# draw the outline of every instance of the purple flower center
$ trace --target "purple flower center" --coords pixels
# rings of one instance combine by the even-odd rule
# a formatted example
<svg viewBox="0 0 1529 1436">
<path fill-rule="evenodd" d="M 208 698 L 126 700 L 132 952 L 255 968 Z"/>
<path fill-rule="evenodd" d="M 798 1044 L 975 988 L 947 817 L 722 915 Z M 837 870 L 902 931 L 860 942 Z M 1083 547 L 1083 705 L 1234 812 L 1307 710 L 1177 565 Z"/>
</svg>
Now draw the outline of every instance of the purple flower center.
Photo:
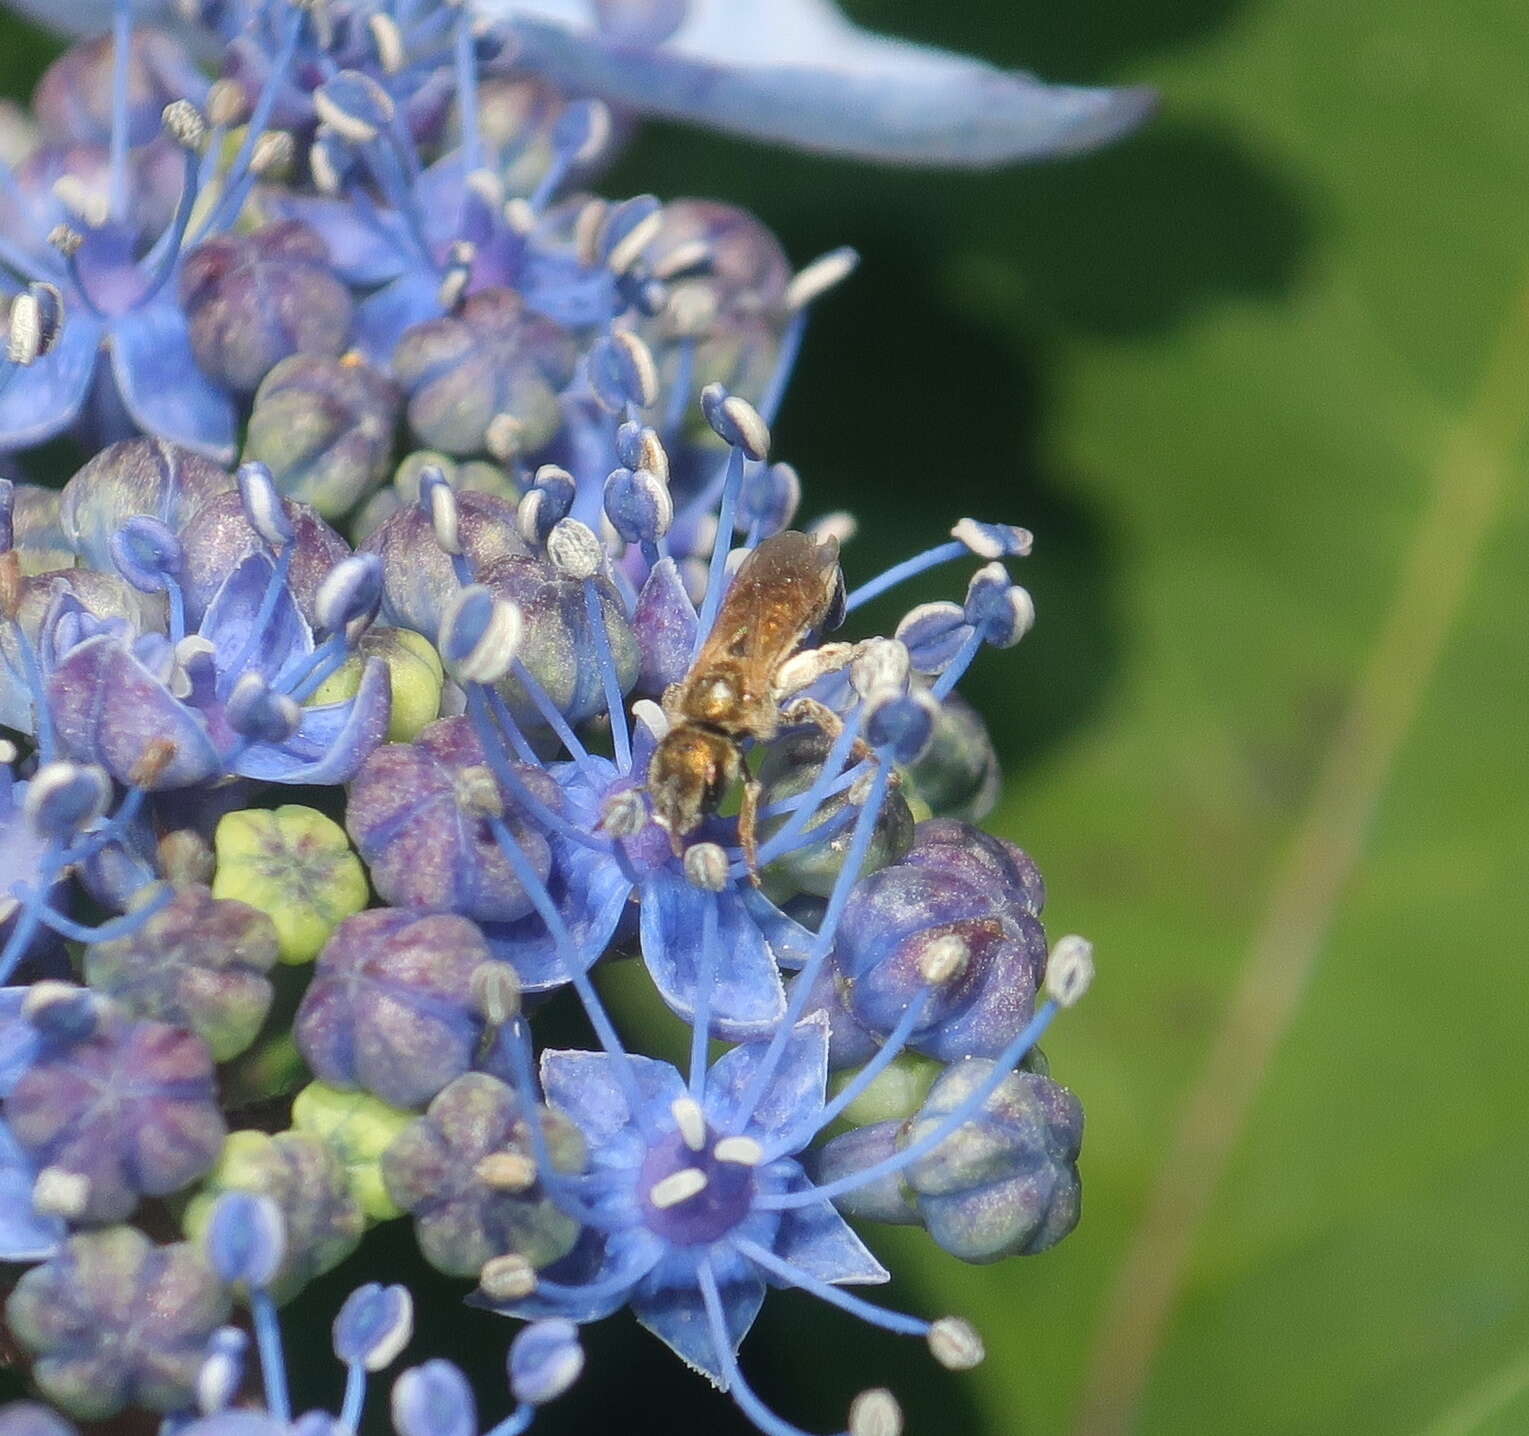
<svg viewBox="0 0 1529 1436">
<path fill-rule="evenodd" d="M 751 1211 L 755 1189 L 753 1164 L 737 1160 L 729 1144 L 748 1139 L 721 1139 L 708 1127 L 698 1151 L 677 1131 L 657 1141 L 638 1170 L 639 1201 L 645 1223 L 659 1237 L 677 1246 L 700 1246 L 717 1241 L 741 1223 Z"/>
</svg>

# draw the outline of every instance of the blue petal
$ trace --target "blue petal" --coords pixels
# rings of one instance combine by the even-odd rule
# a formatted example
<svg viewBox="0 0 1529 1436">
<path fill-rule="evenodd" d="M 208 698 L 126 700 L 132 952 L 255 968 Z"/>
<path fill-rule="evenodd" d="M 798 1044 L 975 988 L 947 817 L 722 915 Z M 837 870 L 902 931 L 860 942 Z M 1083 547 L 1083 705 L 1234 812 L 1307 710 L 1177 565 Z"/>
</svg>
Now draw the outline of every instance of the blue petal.
<svg viewBox="0 0 1529 1436">
<path fill-rule="evenodd" d="M 247 778 L 293 784 L 333 784 L 346 782 L 355 775 L 365 760 L 386 738 L 390 720 L 391 694 L 389 671 L 384 659 L 373 657 L 366 662 L 356 696 L 344 702 L 303 708 L 299 730 L 283 744 L 255 744 L 233 761 L 231 770 Z"/>
<path fill-rule="evenodd" d="M 357 305 L 354 326 L 356 346 L 369 361 L 381 368 L 389 367 L 398 342 L 406 330 L 415 325 L 440 316 L 442 312 L 439 296 L 441 279 L 438 273 L 416 264 Z"/>
<path fill-rule="evenodd" d="M 694 1252 L 673 1251 L 642 1280 L 630 1302 L 637 1319 L 673 1349 L 688 1364 L 706 1375 L 720 1388 L 727 1389 L 724 1365 L 714 1343 L 702 1295 L 696 1281 Z M 735 1258 L 721 1258 L 714 1248 L 712 1254 L 725 1322 L 734 1355 L 763 1306 L 767 1286 L 752 1267 Z"/>
<path fill-rule="evenodd" d="M 843 1284 L 867 1284 L 888 1282 L 891 1276 L 829 1202 L 785 1210 L 774 1244 L 774 1253 L 809 1275 L 827 1282 Z M 804 1186 L 806 1178 L 792 1183 L 793 1187 Z"/>
<path fill-rule="evenodd" d="M 167 300 L 151 304 L 112 320 L 109 330 L 112 370 L 120 396 L 132 420 L 143 432 L 176 442 L 225 464 L 235 456 L 235 410 L 230 396 L 207 380 L 197 365 L 191 349 L 185 316 L 173 303 Z"/>
<path fill-rule="evenodd" d="M 214 775 L 222 763 L 199 715 L 178 701 L 123 645 L 106 634 L 77 645 L 54 670 L 47 682 L 49 705 L 57 731 L 69 753 L 78 760 L 98 763 L 120 782 L 126 783 L 153 740 L 168 740 L 175 752 L 150 787 L 156 790 L 187 786 Z"/>
<path fill-rule="evenodd" d="M 638 1229 L 616 1233 L 607 1238 L 586 1231 L 575 1251 L 538 1273 L 541 1277 L 569 1290 L 549 1293 L 543 1286 L 524 1299 L 499 1305 L 476 1292 L 465 1299 L 469 1305 L 528 1320 L 559 1316 L 579 1323 L 601 1320 L 626 1304 L 633 1288 L 663 1256 L 664 1245 L 653 1233 Z"/>
<path fill-rule="evenodd" d="M 592 1159 L 599 1164 L 603 1147 L 636 1122 L 613 1068 L 609 1054 L 575 1050 L 549 1050 L 543 1054 L 539 1068 L 546 1101 L 561 1110 L 579 1127 L 589 1147 Z M 670 1064 L 633 1054 L 626 1059 L 634 1075 L 643 1107 L 666 1116 L 673 1102 L 686 1095 L 685 1083 Z"/>
<path fill-rule="evenodd" d="M 1053 86 L 952 53 L 871 34 L 850 24 L 828 0 L 740 0 L 696 6 L 671 39 L 656 46 L 625 44 L 570 15 L 566 5 L 545 0 L 478 0 L 480 12 L 495 20 L 509 19 L 522 45 L 517 59 L 571 93 L 596 94 L 623 108 L 645 111 L 807 149 L 883 161 L 979 167 L 1080 152 L 1114 140 L 1140 123 L 1153 107 L 1153 93 L 1144 89 L 1099 89 Z"/>
<path fill-rule="evenodd" d="M 387 282 L 402 273 L 417 249 L 401 215 L 391 209 L 362 209 L 348 199 L 278 193 L 267 196 L 265 202 L 273 216 L 300 220 L 324 239 L 332 268 L 345 282 L 365 289 Z"/>
<path fill-rule="evenodd" d="M 13 373 L 0 392 L 0 452 L 27 449 L 57 435 L 74 421 L 86 398 L 96 366 L 103 328 L 95 317 L 72 306 L 55 349 L 32 364 Z"/>
<path fill-rule="evenodd" d="M 554 863 L 548 886 L 553 903 L 561 915 L 585 971 L 607 950 L 626 912 L 632 884 L 610 856 L 553 837 Z M 526 992 L 547 991 L 564 985 L 569 979 L 565 963 L 542 917 L 533 913 L 513 922 L 480 924 L 493 954 L 513 966 Z"/>
<path fill-rule="evenodd" d="M 694 1015 L 700 945 L 706 904 L 716 904 L 716 945 L 711 957 L 716 966 L 710 986 L 711 1032 L 735 1042 L 768 1033 L 785 1013 L 784 991 L 774 956 L 735 890 L 714 894 L 702 891 L 668 869 L 658 869 L 643 883 L 641 903 L 641 939 L 644 961 L 666 1004 L 688 1021 Z"/>
<path fill-rule="evenodd" d="M 32 1192 L 36 1177 L 36 1170 L 5 1123 L 0 1121 L 0 1262 L 31 1262 L 44 1260 L 53 1254 L 66 1235 L 64 1222 L 58 1217 L 39 1216 L 33 1209 Z"/>
<path fill-rule="evenodd" d="M 279 585 L 274 606 L 251 643 L 251 637 L 274 571 L 274 563 L 266 554 L 257 552 L 243 559 L 224 580 L 205 609 L 198 633 L 213 644 L 220 689 L 225 693 L 242 673 L 253 669 L 272 681 L 294 658 L 304 658 L 313 651 L 312 630 L 303 617 L 287 583 Z"/>
<path fill-rule="evenodd" d="M 25 986 L 0 987 L 0 1099 L 8 1097 L 16 1083 L 31 1064 L 38 1050 L 39 1038 L 35 1028 L 20 1015 L 29 988 Z"/>
<path fill-rule="evenodd" d="M 717 1124 L 735 1130 L 740 1118 L 746 1121 L 745 1131 L 793 1153 L 807 1145 L 819 1127 L 824 1104 L 827 1075 L 828 1027 L 822 1015 L 815 1015 L 795 1026 L 762 1094 L 749 1114 L 736 1111 L 771 1043 L 759 1041 L 734 1048 L 715 1062 L 708 1076 L 702 1105 L 716 1118 Z"/>
</svg>

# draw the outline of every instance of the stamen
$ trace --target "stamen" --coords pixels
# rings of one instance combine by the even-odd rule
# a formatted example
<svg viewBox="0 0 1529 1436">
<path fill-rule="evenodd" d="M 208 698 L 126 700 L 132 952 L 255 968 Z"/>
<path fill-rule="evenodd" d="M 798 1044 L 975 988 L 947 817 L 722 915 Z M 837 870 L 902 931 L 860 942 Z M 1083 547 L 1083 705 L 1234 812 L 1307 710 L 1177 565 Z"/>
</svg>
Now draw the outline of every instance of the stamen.
<svg viewBox="0 0 1529 1436">
<path fill-rule="evenodd" d="M 514 1252 L 489 1259 L 481 1269 L 479 1274 L 480 1288 L 495 1302 L 508 1302 L 521 1300 L 536 1291 L 538 1283 L 535 1269 L 525 1257 Z"/>
<path fill-rule="evenodd" d="M 851 612 L 906 580 L 941 564 L 969 555 L 971 551 L 965 543 L 953 540 L 929 549 L 897 564 L 853 590 L 847 597 L 845 604 L 846 612 Z"/>
<path fill-rule="evenodd" d="M 973 1369 L 985 1359 L 985 1346 L 979 1333 L 971 1323 L 959 1317 L 943 1317 L 932 1323 L 927 1334 L 928 1345 L 935 1359 L 948 1370 L 961 1371 Z"/>
<path fill-rule="evenodd" d="M 674 1100 L 670 1109 L 682 1138 L 689 1149 L 698 1152 L 704 1150 L 707 1130 L 705 1117 L 702 1109 L 695 1099 L 687 1096 Z"/>
<path fill-rule="evenodd" d="M 930 1330 L 930 1323 L 922 1318 L 886 1309 L 858 1297 L 837 1285 L 824 1281 L 781 1257 L 760 1244 L 747 1238 L 734 1236 L 730 1243 L 740 1255 L 770 1274 L 876 1327 L 901 1335 L 926 1337 Z"/>
<path fill-rule="evenodd" d="M 689 1200 L 703 1192 L 710 1183 L 705 1173 L 698 1168 L 690 1167 L 675 1172 L 655 1183 L 648 1192 L 648 1203 L 657 1210 L 666 1210 Z"/>
<path fill-rule="evenodd" d="M 713 1156 L 720 1162 L 750 1167 L 757 1167 L 763 1163 L 765 1156 L 763 1147 L 756 1139 L 745 1136 L 733 1136 L 718 1140 L 713 1149 Z"/>
<path fill-rule="evenodd" d="M 536 1163 L 524 1154 L 512 1152 L 496 1152 L 483 1157 L 474 1168 L 475 1173 L 483 1183 L 493 1189 L 513 1194 L 527 1191 L 534 1185 L 537 1177 Z"/>
<path fill-rule="evenodd" d="M 861 1392 L 851 1404 L 847 1436 L 901 1436 L 903 1429 L 903 1419 L 900 1407 L 890 1392 L 881 1387 Z"/>
</svg>

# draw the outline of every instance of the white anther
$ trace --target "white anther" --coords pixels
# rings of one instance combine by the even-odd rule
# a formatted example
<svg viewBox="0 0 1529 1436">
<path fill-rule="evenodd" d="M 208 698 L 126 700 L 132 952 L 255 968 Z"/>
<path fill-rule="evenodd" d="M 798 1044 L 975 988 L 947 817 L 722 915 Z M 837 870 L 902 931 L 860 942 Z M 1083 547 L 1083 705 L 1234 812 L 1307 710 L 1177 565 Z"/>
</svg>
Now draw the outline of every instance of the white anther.
<svg viewBox="0 0 1529 1436">
<path fill-rule="evenodd" d="M 39 1172 L 32 1189 L 31 1197 L 33 1209 L 40 1215 L 53 1215 L 69 1220 L 78 1220 L 88 1208 L 90 1184 L 87 1176 L 56 1166 L 47 1166 Z"/>
<path fill-rule="evenodd" d="M 831 537 L 835 539 L 842 545 L 848 544 L 858 533 L 858 521 L 849 513 L 839 511 L 822 516 L 811 525 L 807 531 L 813 536 L 821 539 Z"/>
<path fill-rule="evenodd" d="M 639 391 L 634 400 L 640 408 L 647 408 L 657 401 L 659 381 L 657 368 L 649 346 L 636 334 L 627 330 L 617 330 L 610 335 L 611 342 L 625 353 L 627 360 L 636 376 Z"/>
<path fill-rule="evenodd" d="M 690 1167 L 675 1172 L 655 1183 L 648 1192 L 648 1202 L 655 1210 L 666 1210 L 689 1200 L 704 1191 L 709 1184 L 706 1174 L 698 1168 Z"/>
<path fill-rule="evenodd" d="M 772 686 L 774 695 L 779 699 L 798 693 L 829 674 L 841 670 L 856 657 L 857 645 L 835 642 L 804 650 L 789 659 L 778 668 Z"/>
<path fill-rule="evenodd" d="M 573 247 L 580 264 L 587 268 L 593 268 L 599 264 L 598 244 L 609 207 L 605 201 L 598 198 L 592 198 L 581 206 L 575 217 L 572 234 Z"/>
<path fill-rule="evenodd" d="M 316 188 L 322 193 L 328 195 L 338 194 L 341 188 L 342 178 L 340 171 L 335 167 L 329 147 L 316 143 L 309 148 L 309 170 Z"/>
<path fill-rule="evenodd" d="M 620 839 L 634 837 L 647 825 L 649 815 L 646 800 L 638 789 L 624 789 L 607 797 L 602 804 L 599 827 L 601 831 L 612 837 Z"/>
<path fill-rule="evenodd" d="M 887 689 L 902 693 L 906 688 L 911 670 L 911 663 L 907 647 L 895 638 L 876 638 L 859 645 L 850 668 L 851 683 L 862 698 L 868 698 L 872 693 Z"/>
<path fill-rule="evenodd" d="M 830 252 L 812 261 L 794 276 L 785 291 L 784 302 L 787 309 L 793 311 L 802 309 L 847 278 L 858 266 L 859 256 L 852 248 L 844 247 Z"/>
<path fill-rule="evenodd" d="M 0 738 L 0 765 L 9 765 L 15 763 L 19 755 L 19 751 L 16 745 L 9 740 Z"/>
<path fill-rule="evenodd" d="M 45 335 L 41 306 L 36 296 L 28 291 L 22 291 L 15 296 L 11 303 L 6 353 L 10 362 L 19 365 L 31 365 L 43 351 Z"/>
<path fill-rule="evenodd" d="M 1028 555 L 1033 547 L 1033 536 L 1028 530 L 1015 526 L 984 525 L 971 518 L 963 518 L 950 531 L 951 537 L 964 545 L 977 557 L 989 560 L 995 560 L 1011 555 Z M 993 536 L 992 529 L 1000 527 L 1010 536 L 1010 543 L 1006 547 Z"/>
<path fill-rule="evenodd" d="M 649 471 L 665 485 L 669 483 L 670 471 L 667 453 L 658 435 L 652 428 L 644 427 L 640 432 L 637 468 Z"/>
<path fill-rule="evenodd" d="M 1072 1007 L 1084 996 L 1092 980 L 1094 972 L 1093 944 L 1079 935 L 1067 935 L 1058 939 L 1052 948 L 1045 974 L 1045 988 L 1047 995 L 1061 1007 Z"/>
<path fill-rule="evenodd" d="M 728 886 L 729 866 L 727 855 L 721 847 L 714 843 L 698 842 L 686 849 L 683 860 L 684 873 L 688 881 L 697 888 L 709 892 L 721 892 Z"/>
<path fill-rule="evenodd" d="M 407 56 L 400 27 L 391 17 L 380 13 L 374 13 L 367 23 L 378 53 L 379 61 L 384 71 L 390 74 L 399 74 L 406 66 Z"/>
<path fill-rule="evenodd" d="M 645 726 L 655 741 L 661 741 L 669 732 L 671 725 L 670 720 L 659 704 L 650 699 L 639 699 L 632 706 L 633 720 Z"/>
<path fill-rule="evenodd" d="M 930 942 L 919 956 L 919 972 L 926 982 L 932 985 L 940 985 L 957 979 L 965 972 L 970 956 L 970 950 L 965 940 L 957 934 L 946 934 Z"/>
<path fill-rule="evenodd" d="M 589 101 L 588 105 L 589 131 L 584 143 L 569 157 L 574 164 L 586 164 L 598 158 L 607 146 L 612 130 L 612 119 L 608 107 L 600 101 Z"/>
<path fill-rule="evenodd" d="M 712 248 L 705 240 L 693 239 L 680 243 L 663 255 L 651 270 L 655 278 L 666 281 L 708 265 L 712 255 Z"/>
<path fill-rule="evenodd" d="M 720 1162 L 750 1167 L 760 1166 L 764 1157 L 764 1149 L 756 1139 L 745 1136 L 732 1136 L 718 1140 L 713 1149 L 713 1157 Z"/>
<path fill-rule="evenodd" d="M 109 200 L 105 194 L 91 189 L 77 175 L 65 174 L 56 179 L 52 186 L 53 195 L 64 208 L 89 228 L 100 228 L 110 216 Z M 49 242 L 67 254 L 71 252 L 55 235 L 68 226 L 58 226 L 49 237 Z"/>
<path fill-rule="evenodd" d="M 470 265 L 454 264 L 447 268 L 437 290 L 437 302 L 441 310 L 447 313 L 455 311 L 465 294 L 471 278 Z M 487 443 L 485 431 L 485 448 Z"/>
<path fill-rule="evenodd" d="M 171 669 L 168 676 L 167 685 L 173 697 L 182 700 L 190 696 L 192 689 L 190 670 L 195 660 L 201 657 L 212 658 L 217 651 L 211 641 L 199 635 L 188 635 L 175 644 Z"/>
<path fill-rule="evenodd" d="M 251 150 L 250 170 L 257 178 L 264 178 L 280 173 L 290 168 L 295 152 L 295 143 L 291 134 L 285 131 L 273 130 L 262 133 Z"/>
<path fill-rule="evenodd" d="M 161 124 L 168 137 L 174 142 L 187 150 L 200 151 L 207 137 L 207 124 L 202 114 L 192 102 L 186 99 L 178 99 L 165 106 L 161 116 Z"/>
<path fill-rule="evenodd" d="M 510 413 L 500 413 L 491 420 L 485 430 L 484 437 L 485 447 L 490 455 L 501 464 L 507 464 L 522 451 L 525 432 L 525 424 Z"/>
<path fill-rule="evenodd" d="M 436 543 L 446 554 L 459 554 L 461 550 L 459 530 L 459 514 L 455 493 L 446 482 L 431 485 L 429 496 L 430 518 Z"/>
<path fill-rule="evenodd" d="M 41 979 L 31 983 L 27 988 L 21 1007 L 21 1015 L 24 1020 L 34 1023 L 51 1007 L 77 1001 L 82 989 L 75 984 L 53 979 Z"/>
<path fill-rule="evenodd" d="M 979 1333 L 971 1323 L 961 1318 L 949 1316 L 938 1319 L 932 1323 L 926 1337 L 931 1352 L 938 1363 L 948 1370 L 961 1371 L 973 1369 L 985 1359 L 985 1346 Z"/>
<path fill-rule="evenodd" d="M 377 139 L 379 132 L 378 127 L 359 115 L 351 113 L 335 103 L 332 97 L 321 87 L 312 92 L 312 100 L 316 116 L 345 140 L 355 145 L 366 145 Z M 377 86 L 374 97 L 383 102 L 378 106 L 385 118 L 390 116 L 391 103 Z"/>
<path fill-rule="evenodd" d="M 536 1163 L 529 1157 L 517 1152 L 501 1151 L 488 1154 L 475 1164 L 474 1173 L 484 1185 L 494 1190 L 513 1194 L 525 1192 L 533 1186 L 537 1177 Z"/>
<path fill-rule="evenodd" d="M 248 112 L 246 97 L 241 86 L 229 79 L 220 79 L 213 82 L 206 93 L 207 115 L 212 124 L 221 128 L 231 128 L 241 123 Z"/>
<path fill-rule="evenodd" d="M 587 524 L 572 518 L 563 518 L 554 525 L 547 538 L 547 554 L 554 567 L 564 576 L 577 580 L 588 580 L 602 571 L 606 555 L 597 535 Z"/>
<path fill-rule="evenodd" d="M 738 395 L 730 394 L 722 401 L 721 411 L 737 431 L 745 453 L 751 458 L 762 459 L 768 454 L 771 438 L 769 427 L 754 405 Z"/>
<path fill-rule="evenodd" d="M 392 1364 L 408 1344 L 414 1334 L 414 1315 L 412 1295 L 407 1288 L 400 1285 L 396 1290 L 400 1293 L 402 1308 L 384 1337 L 375 1341 L 367 1350 L 362 1363 L 367 1371 L 376 1374 Z"/>
<path fill-rule="evenodd" d="M 678 286 L 670 295 L 663 312 L 665 328 L 669 337 L 680 339 L 704 337 L 711 329 L 718 313 L 717 299 L 710 287 L 700 284 L 689 283 Z"/>
<path fill-rule="evenodd" d="M 895 1398 L 886 1389 L 877 1388 L 861 1392 L 851 1404 L 848 1422 L 848 1436 L 901 1436 L 903 1425 L 902 1411 Z"/>
<path fill-rule="evenodd" d="M 459 682 L 495 683 L 507 672 L 518 653 L 524 635 L 524 619 L 519 606 L 508 600 L 495 599 L 491 620 L 471 655 L 457 663 L 453 675 Z"/>
<path fill-rule="evenodd" d="M 535 212 L 524 197 L 515 197 L 506 201 L 503 211 L 503 217 L 507 226 L 512 233 L 528 236 L 536 227 L 537 221 Z"/>
<path fill-rule="evenodd" d="M 698 1152 L 704 1150 L 707 1132 L 706 1120 L 702 1108 L 694 1098 L 686 1096 L 676 1099 L 671 1105 L 670 1110 L 682 1139 L 690 1150 Z"/>
<path fill-rule="evenodd" d="M 656 237 L 663 225 L 663 214 L 661 210 L 655 210 L 640 221 L 613 247 L 606 259 L 606 266 L 613 274 L 622 275 L 633 265 L 650 242 Z"/>
<path fill-rule="evenodd" d="M 537 1281 L 535 1269 L 525 1257 L 511 1253 L 492 1258 L 480 1268 L 479 1278 L 480 1288 L 486 1296 L 497 1302 L 521 1300 L 536 1290 Z"/>
<path fill-rule="evenodd" d="M 473 970 L 470 980 L 470 990 L 475 1007 L 490 1027 L 500 1027 L 516 1015 L 520 1007 L 520 982 L 513 968 L 506 962 L 494 960 L 481 963 Z"/>
</svg>

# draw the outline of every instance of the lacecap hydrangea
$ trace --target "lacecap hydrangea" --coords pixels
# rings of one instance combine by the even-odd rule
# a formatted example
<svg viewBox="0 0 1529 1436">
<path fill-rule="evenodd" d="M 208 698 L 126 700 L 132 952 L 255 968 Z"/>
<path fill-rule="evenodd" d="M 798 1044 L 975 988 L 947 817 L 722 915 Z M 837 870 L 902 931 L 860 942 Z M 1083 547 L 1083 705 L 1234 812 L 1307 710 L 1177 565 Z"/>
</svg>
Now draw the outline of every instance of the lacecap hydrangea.
<svg viewBox="0 0 1529 1436">
<path fill-rule="evenodd" d="M 946 538 L 878 576 L 856 573 L 851 517 L 817 514 L 770 439 L 814 305 L 856 267 L 846 249 L 795 266 L 759 219 L 721 202 L 593 195 L 600 168 L 645 113 L 878 161 L 982 165 L 1085 150 L 1129 130 L 1151 103 L 1141 91 L 1067 89 L 854 29 L 823 0 L 489 0 L 481 6 L 249 0 L 159 8 L 31 3 L 34 17 L 85 33 L 40 79 L 0 192 L 7 340 L 0 376 L 0 1250 L 14 1278 L 5 1310 L 37 1398 L 0 1409 L 2 1436 L 51 1436 L 138 1407 L 185 1436 L 312 1436 L 356 1429 L 370 1380 L 415 1343 L 407 1290 L 364 1284 L 335 1317 L 336 1409 L 293 1411 L 278 1308 L 387 1222 L 411 1222 L 426 1260 L 464 1285 L 470 1307 L 523 1320 L 507 1351 L 508 1414 L 484 1424 L 461 1370 L 429 1349 L 389 1387 L 399 1436 L 518 1434 L 583 1371 L 577 1327 L 626 1308 L 772 1436 L 798 1435 L 752 1391 L 739 1350 L 770 1288 L 795 1287 L 969 1368 L 983 1345 L 966 1321 L 889 1312 L 852 1290 L 889 1278 L 851 1223 L 913 1223 L 962 1261 L 1043 1251 L 1077 1223 L 1082 1110 L 1036 1047 L 1092 973 L 1087 942 L 1045 936 L 1041 874 L 1024 851 L 978 829 L 998 785 L 993 747 L 956 686 L 982 650 L 1018 644 L 1035 615 L 1014 575 L 1032 536 L 989 517 L 945 516 Z M 601 1000 L 605 969 L 632 956 L 691 1036 L 678 1066 L 647 1056 Z M 868 601 L 936 567 L 957 569 L 950 599 L 914 606 L 889 635 L 856 626 Z M 535 1014 L 556 1002 L 583 1014 L 588 1051 L 541 1044 Z M 897 1432 L 896 1399 L 872 1386 L 848 1413 L 850 1436 Z"/>
</svg>

